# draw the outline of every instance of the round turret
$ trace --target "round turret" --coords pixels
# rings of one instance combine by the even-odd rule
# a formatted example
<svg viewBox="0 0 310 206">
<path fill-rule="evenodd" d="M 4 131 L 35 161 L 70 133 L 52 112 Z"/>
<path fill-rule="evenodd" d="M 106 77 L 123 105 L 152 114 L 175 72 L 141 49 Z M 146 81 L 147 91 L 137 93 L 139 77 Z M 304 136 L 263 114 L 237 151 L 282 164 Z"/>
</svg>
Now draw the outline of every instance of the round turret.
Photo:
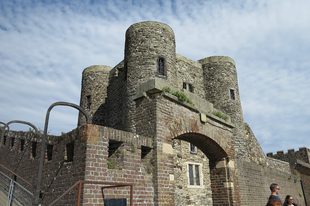
<svg viewBox="0 0 310 206">
<path fill-rule="evenodd" d="M 245 156 L 247 153 L 246 148 L 245 129 L 243 115 L 239 93 L 238 81 L 237 77 L 237 73 L 234 60 L 229 57 L 225 56 L 214 56 L 199 60 L 202 65 L 204 76 L 205 91 L 205 95 L 206 99 L 212 103 L 215 108 L 229 115 L 233 124 L 235 125 L 234 133 L 235 141 L 235 146 L 238 157 Z"/>
<path fill-rule="evenodd" d="M 143 82 L 146 80 L 152 79 L 156 76 L 165 78 L 169 80 L 170 72 L 176 72 L 174 68 L 175 68 L 176 57 L 175 52 L 175 36 L 173 30 L 167 25 L 163 23 L 151 21 L 147 21 L 134 24 L 129 27 L 126 32 L 125 53 L 125 66 L 127 69 L 127 74 L 128 82 L 133 82 L 133 84 Z M 173 81 L 172 79 L 167 81 Z"/>
<path fill-rule="evenodd" d="M 105 101 L 105 99 L 107 96 L 107 90 L 109 79 L 109 72 L 112 68 L 108 66 L 100 65 L 96 65 L 85 68 L 82 74 L 82 78 L 80 106 L 87 112 L 93 124 L 100 124 L 104 118 L 103 109 L 102 112 L 99 108 Z M 79 114 L 78 126 L 86 124 L 86 121 L 84 115 Z M 101 115 L 100 110 L 102 113 Z"/>
<path fill-rule="evenodd" d="M 150 21 L 147 21 L 134 24 L 129 27 L 126 32 L 124 68 L 125 74 L 125 80 L 127 83 L 127 94 L 125 104 L 123 109 L 124 113 L 127 113 L 125 123 L 126 123 L 125 128 L 126 131 L 136 132 L 136 112 L 135 114 L 136 106 L 133 98 L 136 94 L 137 86 L 141 83 L 157 78 L 165 79 L 170 85 L 177 85 L 176 78 L 172 78 L 176 76 L 175 62 L 176 64 L 175 43 L 175 36 L 173 30 L 167 25 L 163 23 Z"/>
</svg>

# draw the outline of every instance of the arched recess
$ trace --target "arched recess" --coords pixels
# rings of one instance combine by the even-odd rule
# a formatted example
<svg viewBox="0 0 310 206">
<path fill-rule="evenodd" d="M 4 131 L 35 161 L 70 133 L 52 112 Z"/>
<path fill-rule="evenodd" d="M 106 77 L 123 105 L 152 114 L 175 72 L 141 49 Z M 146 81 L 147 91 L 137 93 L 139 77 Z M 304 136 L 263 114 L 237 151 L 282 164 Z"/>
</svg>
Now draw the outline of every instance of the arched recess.
<svg viewBox="0 0 310 206">
<path fill-rule="evenodd" d="M 207 136 L 202 134 L 196 133 L 184 133 L 174 138 L 177 139 L 183 140 L 193 144 L 198 148 L 207 156 L 209 160 L 215 161 L 219 161 L 228 156 L 224 149 L 216 142 L 214 140 Z"/>
<path fill-rule="evenodd" d="M 198 148 L 206 155 L 209 160 L 210 178 L 211 184 L 212 198 L 212 202 L 213 206 L 233 206 L 233 188 L 230 186 L 232 182 L 230 175 L 229 168 L 226 166 L 229 161 L 229 156 L 225 150 L 216 141 L 209 137 L 205 135 L 198 133 L 185 133 L 173 138 L 177 139 L 192 143 Z"/>
</svg>

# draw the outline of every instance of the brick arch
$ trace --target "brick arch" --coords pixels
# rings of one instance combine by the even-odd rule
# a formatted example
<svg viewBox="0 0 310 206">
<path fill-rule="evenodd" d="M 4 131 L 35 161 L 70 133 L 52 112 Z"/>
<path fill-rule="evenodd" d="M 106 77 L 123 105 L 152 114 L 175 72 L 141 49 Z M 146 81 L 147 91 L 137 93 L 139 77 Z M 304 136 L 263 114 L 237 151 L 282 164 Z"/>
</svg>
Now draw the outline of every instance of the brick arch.
<svg viewBox="0 0 310 206">
<path fill-rule="evenodd" d="M 189 132 L 181 134 L 173 138 L 176 139 L 183 140 L 193 144 L 203 152 L 207 156 L 209 160 L 210 176 L 211 185 L 212 197 L 213 206 L 229 206 L 234 205 L 233 200 L 233 188 L 226 186 L 232 181 L 228 174 L 228 169 L 226 165 L 229 160 L 228 155 L 224 149 L 216 141 L 209 137 L 203 134 L 199 133 L 193 133 Z"/>
<path fill-rule="evenodd" d="M 193 144 L 198 148 L 207 156 L 209 160 L 214 161 L 219 161 L 228 156 L 228 155 L 224 149 L 215 141 L 211 138 L 203 134 L 197 133 L 185 133 L 173 138 L 183 140 L 189 142 Z"/>
</svg>

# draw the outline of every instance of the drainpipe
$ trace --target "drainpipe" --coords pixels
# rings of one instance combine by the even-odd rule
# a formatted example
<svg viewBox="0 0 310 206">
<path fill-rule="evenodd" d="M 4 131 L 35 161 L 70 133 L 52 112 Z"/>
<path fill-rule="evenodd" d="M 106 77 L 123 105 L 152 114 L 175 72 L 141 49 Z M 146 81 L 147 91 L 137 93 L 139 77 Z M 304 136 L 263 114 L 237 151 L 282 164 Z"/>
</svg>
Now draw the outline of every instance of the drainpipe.
<svg viewBox="0 0 310 206">
<path fill-rule="evenodd" d="M 301 179 L 300 181 L 302 189 L 305 202 L 305 205 L 308 206 L 307 201 L 307 200 L 304 188 L 303 183 L 303 182 Z"/>
<path fill-rule="evenodd" d="M 230 169 L 226 167 L 228 166 L 227 165 L 229 161 L 230 160 L 228 156 L 225 158 L 224 157 L 225 165 L 225 177 L 227 184 L 227 188 L 228 202 L 229 206 L 231 206 L 231 202 L 230 191 L 230 187 L 229 187 L 230 185 L 228 184 L 230 179 L 230 175 L 228 170 Z M 232 191 L 232 188 L 231 189 Z"/>
</svg>

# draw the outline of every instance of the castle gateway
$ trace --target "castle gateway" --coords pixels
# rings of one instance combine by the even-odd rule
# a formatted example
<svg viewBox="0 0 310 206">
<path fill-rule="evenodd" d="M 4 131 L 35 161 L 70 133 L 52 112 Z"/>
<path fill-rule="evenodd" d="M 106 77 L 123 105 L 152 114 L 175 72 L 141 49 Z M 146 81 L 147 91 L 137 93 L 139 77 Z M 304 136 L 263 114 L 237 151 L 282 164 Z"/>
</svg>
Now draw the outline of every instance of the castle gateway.
<svg viewBox="0 0 310 206">
<path fill-rule="evenodd" d="M 174 32 L 168 25 L 158 22 L 147 21 L 134 24 L 127 29 L 125 43 L 125 58 L 115 67 L 100 65 L 91 66 L 83 70 L 80 106 L 91 119 L 91 124 L 86 124 L 86 118 L 81 112 L 76 130 L 60 136 L 48 136 L 40 193 L 40 202 L 44 205 L 50 204 L 78 181 L 85 181 L 80 193 L 74 189 L 58 202 L 57 205 L 75 205 L 79 197 L 81 205 L 108 205 L 112 202 L 125 201 L 122 205 L 159 206 L 207 205 L 222 206 L 251 206 L 265 205 L 270 194 L 269 185 L 276 181 L 281 187 L 280 199 L 284 199 L 286 194 L 292 195 L 298 205 L 305 205 L 305 197 L 309 198 L 310 187 L 303 187 L 302 180 L 309 183 L 309 151 L 305 148 L 291 154 L 307 153 L 302 157 L 291 161 L 280 161 L 281 157 L 270 154 L 266 157 L 249 126 L 244 123 L 239 91 L 236 67 L 234 60 L 226 56 L 212 56 L 196 61 L 191 60 L 176 53 Z M 5 137 L 1 143 L 1 164 L 7 169 L 1 168 L 2 172 L 9 175 L 8 169 L 28 181 L 30 185 L 16 178 L 17 182 L 31 190 L 31 184 L 35 185 L 38 171 L 41 136 L 26 132 L 5 131 Z M 301 169 L 292 167 L 297 161 Z"/>
</svg>

